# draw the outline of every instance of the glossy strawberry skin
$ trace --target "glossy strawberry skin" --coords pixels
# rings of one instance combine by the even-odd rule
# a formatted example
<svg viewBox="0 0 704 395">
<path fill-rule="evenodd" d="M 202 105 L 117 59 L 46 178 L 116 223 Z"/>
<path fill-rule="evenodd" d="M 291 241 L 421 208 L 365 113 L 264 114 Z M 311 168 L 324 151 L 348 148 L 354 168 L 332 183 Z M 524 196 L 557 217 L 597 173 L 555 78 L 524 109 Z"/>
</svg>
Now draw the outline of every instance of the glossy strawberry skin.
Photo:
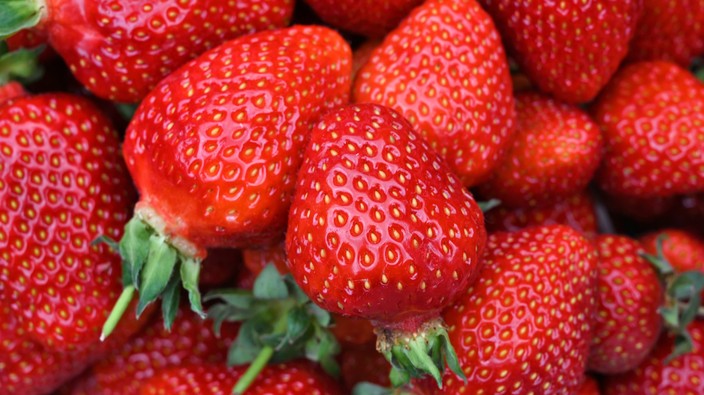
<svg viewBox="0 0 704 395">
<path fill-rule="evenodd" d="M 358 74 L 353 91 L 353 100 L 358 103 L 369 102 L 385 105 L 401 113 L 430 144 L 444 157 L 466 186 L 473 186 L 485 180 L 503 155 L 515 127 L 515 117 L 510 75 L 500 38 L 490 18 L 474 0 L 429 0 L 417 8 L 393 31 L 384 40 Z"/>
<path fill-rule="evenodd" d="M 695 56 L 704 54 L 704 0 L 643 0 L 643 14 L 639 20 L 635 35 L 631 43 L 628 59 L 632 61 L 657 60 L 668 60 L 676 63 L 683 67 L 688 67 Z"/>
<path fill-rule="evenodd" d="M 662 241 L 662 247 L 663 255 L 676 271 L 684 271 L 695 270 L 704 271 L 704 240 L 690 232 L 676 229 L 665 229 L 644 235 L 640 240 L 646 252 L 653 255 L 657 255 L 657 245 L 658 239 L 662 236 L 666 236 Z"/>
<path fill-rule="evenodd" d="M 136 211 L 147 217 L 154 212 L 164 220 L 164 233 L 172 239 L 185 239 L 202 256 L 204 247 L 236 247 L 270 243 L 280 237 L 285 224 L 296 175 L 311 123 L 324 110 L 348 101 L 351 55 L 349 47 L 339 35 L 323 27 L 294 27 L 273 32 L 262 32 L 231 41 L 202 55 L 162 81 L 140 106 L 128 130 L 123 150 L 128 166 L 141 195 Z"/>
<path fill-rule="evenodd" d="M 305 0 L 323 21 L 337 28 L 370 37 L 382 37 L 399 24 L 404 17 L 415 7 L 424 2 L 421 0 Z"/>
<path fill-rule="evenodd" d="M 557 98 L 570 103 L 582 103 L 592 100 L 609 80 L 627 53 L 629 42 L 635 31 L 637 21 L 642 9 L 641 0 L 595 0 L 591 1 L 571 0 L 551 2 L 503 0 L 479 0 L 495 21 L 509 49 L 520 65 L 522 69 L 541 90 Z"/>
<path fill-rule="evenodd" d="M 590 370 L 604 374 L 622 373 L 635 368 L 645 359 L 658 340 L 662 325 L 659 309 L 663 305 L 664 291 L 657 273 L 651 264 L 639 255 L 645 251 L 640 243 L 625 236 L 611 235 L 603 235 L 596 238 L 594 242 L 599 255 L 597 287 L 597 313 L 595 318 L 594 333 L 588 366 Z"/>
<path fill-rule="evenodd" d="M 297 190 L 290 213 L 286 244 L 290 270 L 300 286 L 318 305 L 334 313 L 369 319 L 377 325 L 412 330 L 425 321 L 438 315 L 441 309 L 454 300 L 476 277 L 479 265 L 478 259 L 486 239 L 482 214 L 472 197 L 444 162 L 398 113 L 382 106 L 367 104 L 344 107 L 323 116 L 312 134 L 299 175 Z"/>
<path fill-rule="evenodd" d="M 549 205 L 585 189 L 597 168 L 601 158 L 602 138 L 598 126 L 579 108 L 559 102 L 546 96 L 532 92 L 516 94 L 517 128 L 508 149 L 505 159 L 498 165 L 489 181 L 479 186 L 478 191 L 483 197 L 499 199 L 504 206 L 515 207 L 532 207 Z"/>
<path fill-rule="evenodd" d="M 228 368 L 222 364 L 214 365 L 196 365 L 186 366 L 165 371 L 146 382 L 141 389 L 140 395 L 189 395 L 193 394 L 204 395 L 217 395 L 230 393 L 237 380 L 244 372 L 247 367 Z M 305 363 L 294 362 L 292 363 L 270 365 L 265 368 L 247 391 L 246 395 L 342 395 L 341 391 L 333 380 L 322 373 L 312 365 Z"/>
<path fill-rule="evenodd" d="M 81 1 L 76 0 L 48 0 L 47 17 L 42 23 L 49 35 L 50 43 L 66 62 L 78 80 L 96 95 L 111 100 L 125 102 L 138 102 L 163 78 L 196 56 L 230 39 L 259 31 L 283 27 L 288 24 L 293 8 L 293 0 L 195 1 L 164 0 L 156 2 L 138 2 L 126 0 Z"/>
<path fill-rule="evenodd" d="M 591 335 L 591 322 L 595 300 L 596 254 L 589 242 L 572 229 L 562 226 L 547 226 L 534 228 L 514 233 L 497 233 L 490 235 L 483 257 L 484 266 L 477 282 L 450 308 L 443 314 L 450 329 L 450 339 L 456 350 L 468 381 L 466 385 L 456 377 L 446 372 L 443 389 L 435 392 L 441 394 L 511 394 L 515 393 L 566 394 L 574 393 L 582 383 Z M 521 392 L 515 392 L 516 385 L 520 386 Z"/>
<path fill-rule="evenodd" d="M 640 366 L 629 372 L 621 375 L 607 376 L 604 382 L 605 395 L 639 395 L 662 394 L 695 395 L 704 393 L 704 321 L 695 321 L 688 328 L 693 340 L 694 348 L 692 352 L 676 358 L 668 364 L 663 361 L 673 351 L 673 337 L 664 334 L 656 347 Z"/>
<path fill-rule="evenodd" d="M 608 85 L 593 107 L 594 118 L 602 128 L 605 144 L 605 155 L 597 180 L 602 189 L 611 194 L 639 197 L 662 197 L 704 190 L 704 108 L 704 86 L 688 72 L 671 63 L 658 61 L 637 63 L 623 68 Z"/>
<path fill-rule="evenodd" d="M 486 227 L 489 232 L 507 231 L 512 232 L 521 230 L 528 227 L 546 225 L 566 225 L 578 231 L 588 238 L 593 238 L 598 232 L 597 219 L 593 201 L 588 192 L 582 192 L 547 206 L 532 208 L 508 208 L 501 205 L 485 213 Z"/>
</svg>

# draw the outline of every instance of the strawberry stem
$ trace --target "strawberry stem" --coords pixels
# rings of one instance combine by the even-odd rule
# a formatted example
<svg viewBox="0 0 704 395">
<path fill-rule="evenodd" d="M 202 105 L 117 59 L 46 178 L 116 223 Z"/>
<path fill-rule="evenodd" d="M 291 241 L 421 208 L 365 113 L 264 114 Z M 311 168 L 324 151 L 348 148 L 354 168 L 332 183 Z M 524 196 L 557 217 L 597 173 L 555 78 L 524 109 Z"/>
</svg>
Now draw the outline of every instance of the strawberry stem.
<svg viewBox="0 0 704 395">
<path fill-rule="evenodd" d="M 4 0 L 0 9 L 0 39 L 3 39 L 21 30 L 35 26 L 40 22 L 46 7 L 43 1 L 35 0 Z"/>
<path fill-rule="evenodd" d="M 245 373 L 240 378 L 237 382 L 232 391 L 232 395 L 240 395 L 244 393 L 258 376 L 260 372 L 264 369 L 274 353 L 274 348 L 266 345 L 260 352 L 255 359 L 249 366 Z"/>
<path fill-rule="evenodd" d="M 103 342 L 113 331 L 133 299 L 135 291 L 135 287 L 130 285 L 124 288 L 114 307 L 103 326 L 100 339 Z"/>
</svg>

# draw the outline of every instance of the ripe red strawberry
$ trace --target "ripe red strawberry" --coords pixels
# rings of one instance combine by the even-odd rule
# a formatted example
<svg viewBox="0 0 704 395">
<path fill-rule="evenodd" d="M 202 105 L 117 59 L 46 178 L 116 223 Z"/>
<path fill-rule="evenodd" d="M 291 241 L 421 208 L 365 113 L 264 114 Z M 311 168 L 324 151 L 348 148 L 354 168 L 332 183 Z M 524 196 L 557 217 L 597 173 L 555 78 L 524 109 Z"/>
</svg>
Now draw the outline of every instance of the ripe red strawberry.
<svg viewBox="0 0 704 395">
<path fill-rule="evenodd" d="M 352 75 L 352 79 L 354 82 L 359 71 L 370 59 L 375 49 L 380 46 L 382 41 L 379 39 L 369 39 L 354 50 L 353 57 Z"/>
<path fill-rule="evenodd" d="M 42 61 L 46 61 L 55 57 L 56 53 L 49 47 L 47 42 L 48 38 L 47 32 L 41 29 L 25 29 L 20 31 L 5 39 L 5 41 L 10 51 L 14 51 L 20 49 L 29 49 L 38 47 L 43 45 L 46 46 L 42 51 L 40 56 L 39 56 Z"/>
<path fill-rule="evenodd" d="M 353 388 L 358 384 L 363 382 L 370 383 L 383 387 L 390 387 L 391 383 L 389 379 L 389 375 L 391 367 L 383 355 L 377 352 L 374 341 L 362 344 L 349 344 L 344 346 L 340 355 L 341 379 L 346 389 L 351 393 Z"/>
<path fill-rule="evenodd" d="M 370 37 L 382 37 L 399 24 L 404 17 L 415 7 L 424 2 L 421 0 L 305 0 L 323 21 L 337 28 Z"/>
<path fill-rule="evenodd" d="M 606 377 L 604 383 L 605 395 L 640 395 L 661 394 L 698 395 L 704 393 L 704 321 L 696 321 L 690 326 L 690 331 L 694 345 L 694 351 L 666 363 L 665 361 L 672 351 L 674 345 L 673 336 L 664 335 L 654 350 L 642 364 L 635 369 L 625 374 Z"/>
<path fill-rule="evenodd" d="M 11 81 L 0 85 L 0 105 L 4 103 L 5 101 L 27 95 L 27 93 L 24 88 L 19 82 Z"/>
<path fill-rule="evenodd" d="M 370 102 L 385 105 L 401 113 L 434 149 L 442 155 L 467 186 L 472 186 L 484 181 L 501 158 L 514 131 L 515 116 L 510 75 L 500 38 L 490 18 L 474 0 L 429 0 L 414 10 L 383 42 L 373 53 L 370 59 L 358 74 L 353 91 L 354 102 Z"/>
<path fill-rule="evenodd" d="M 512 209 L 500 205 L 485 213 L 486 227 L 489 232 L 506 231 L 512 232 L 533 226 L 561 224 L 569 226 L 578 231 L 588 238 L 593 238 L 597 233 L 597 219 L 593 201 L 588 192 L 581 192 L 545 207 Z"/>
<path fill-rule="evenodd" d="M 600 395 L 598 384 L 591 376 L 587 376 L 581 387 L 579 389 L 576 395 Z"/>
<path fill-rule="evenodd" d="M 609 84 L 593 106 L 594 119 L 601 125 L 605 141 L 605 156 L 598 177 L 599 184 L 607 193 L 639 197 L 653 197 L 696 192 L 704 190 L 704 101 L 704 86 L 688 72 L 671 63 L 658 61 L 637 63 L 623 68 Z"/>
<path fill-rule="evenodd" d="M 585 189 L 597 168 L 601 158 L 602 138 L 598 126 L 584 113 L 576 107 L 562 103 L 537 93 L 525 92 L 516 95 L 517 130 L 509 146 L 506 157 L 496 168 L 491 178 L 485 183 L 479 186 L 478 193 L 488 199 L 495 198 L 501 200 L 502 206 L 517 207 L 530 207 L 550 205 Z"/>
<path fill-rule="evenodd" d="M 590 243 L 575 231 L 560 225 L 534 228 L 514 233 L 497 233 L 490 236 L 482 259 L 484 264 L 478 281 L 443 315 L 450 329 L 450 339 L 457 350 L 461 366 L 467 378 L 467 384 L 446 372 L 442 394 L 574 394 L 581 385 L 587 360 L 595 298 L 594 292 L 596 280 L 596 254 Z"/>
<path fill-rule="evenodd" d="M 640 239 L 647 253 L 654 255 L 658 254 L 657 247 L 658 240 L 663 236 L 662 243 L 662 252 L 664 256 L 676 271 L 684 271 L 695 270 L 704 271 L 704 241 L 692 233 L 676 229 L 665 229 L 659 231 L 647 234 Z"/>
<path fill-rule="evenodd" d="M 282 27 L 288 24 L 293 8 L 293 0 L 246 0 L 230 1 L 208 0 L 167 0 L 156 3 L 122 0 L 106 1 L 48 0 L 44 2 L 28 1 L 13 6 L 0 21 L 0 35 L 7 35 L 29 26 L 38 25 L 47 32 L 50 44 L 68 65 L 78 80 L 99 97 L 124 102 L 139 102 L 160 80 L 193 58 L 227 40 L 254 32 Z"/>
<path fill-rule="evenodd" d="M 200 364 L 171 369 L 163 372 L 155 376 L 142 385 L 140 395 L 190 395 L 194 394 L 203 395 L 219 395 L 230 393 L 230 389 L 233 385 L 244 373 L 244 368 L 228 368 L 223 365 L 214 365 Z M 266 368 L 248 390 L 245 395 L 341 395 L 342 391 L 338 387 L 337 383 L 310 364 L 296 362 L 270 366 Z"/>
<path fill-rule="evenodd" d="M 243 249 L 243 260 L 244 266 L 256 276 L 269 264 L 273 264 L 282 275 L 289 272 L 287 265 L 286 250 L 283 242 L 274 245 L 256 249 Z"/>
<path fill-rule="evenodd" d="M 121 302 L 131 298 L 136 288 L 140 291 L 139 311 L 160 296 L 173 306 L 179 277 L 190 295 L 192 309 L 201 311 L 197 279 L 206 248 L 254 246 L 273 243 L 282 237 L 296 175 L 311 125 L 321 112 L 348 100 L 351 53 L 349 46 L 337 33 L 323 27 L 294 27 L 271 32 L 262 32 L 230 41 L 192 61 L 162 81 L 140 105 L 128 129 L 123 149 L 127 164 L 141 195 L 120 247 L 128 280 Z M 103 329 L 106 336 L 123 311 L 120 302 Z M 170 280 L 172 272 L 181 273 Z"/>
<path fill-rule="evenodd" d="M 371 320 L 377 330 L 379 350 L 393 363 L 399 374 L 415 377 L 430 373 L 438 380 L 447 357 L 448 366 L 457 371 L 454 352 L 446 339 L 447 335 L 439 315 L 442 308 L 451 303 L 475 280 L 485 239 L 482 213 L 473 198 L 445 163 L 399 114 L 387 108 L 370 103 L 340 108 L 323 116 L 314 131 L 305 154 L 289 219 L 286 244 L 290 270 L 303 291 L 321 307 L 334 313 Z"/>
<path fill-rule="evenodd" d="M 695 56 L 704 54 L 704 0 L 643 0 L 643 11 L 630 47 L 629 60 L 637 61 L 648 60 L 667 60 L 675 62 L 684 67 L 688 67 Z"/>
<path fill-rule="evenodd" d="M 238 325 L 224 324 L 219 338 L 213 332 L 212 322 L 204 321 L 195 314 L 182 307 L 178 313 L 178 318 L 170 332 L 166 330 L 162 319 L 153 321 L 145 330 L 133 338 L 115 353 L 102 360 L 88 370 L 79 381 L 75 382 L 67 393 L 75 395 L 139 395 L 142 382 L 170 368 L 193 364 L 222 363 L 226 361 L 228 346 L 236 336 Z"/>
<path fill-rule="evenodd" d="M 588 1 L 572 0 L 548 2 L 503 0 L 480 0 L 496 22 L 509 49 L 523 70 L 541 90 L 566 102 L 579 103 L 590 101 L 609 80 L 627 53 L 629 42 L 635 31 L 636 23 L 642 8 L 640 0 L 596 0 Z"/>
<path fill-rule="evenodd" d="M 659 314 L 659 309 L 663 301 L 663 288 L 655 268 L 640 255 L 644 251 L 642 245 L 636 241 L 624 236 L 605 235 L 595 238 L 594 243 L 599 254 L 597 289 L 597 311 L 594 324 L 594 334 L 588 366 L 590 370 L 604 374 L 622 373 L 635 368 L 645 359 L 658 340 L 662 326 L 662 320 Z"/>
</svg>

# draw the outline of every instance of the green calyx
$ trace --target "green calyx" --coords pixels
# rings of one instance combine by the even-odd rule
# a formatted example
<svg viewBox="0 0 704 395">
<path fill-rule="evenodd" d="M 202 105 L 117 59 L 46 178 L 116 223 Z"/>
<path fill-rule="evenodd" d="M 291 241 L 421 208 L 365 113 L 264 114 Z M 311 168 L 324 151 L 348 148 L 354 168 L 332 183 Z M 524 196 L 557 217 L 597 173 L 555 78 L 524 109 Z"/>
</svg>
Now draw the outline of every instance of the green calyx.
<svg viewBox="0 0 704 395">
<path fill-rule="evenodd" d="M 191 309 L 202 317 L 206 316 L 203 310 L 198 285 L 201 261 L 181 254 L 177 249 L 170 245 L 164 236 L 159 234 L 141 219 L 134 217 L 126 225 L 124 234 L 119 243 L 104 237 L 98 238 L 95 242 L 106 242 L 119 253 L 122 259 L 122 268 L 124 289 L 103 327 L 101 339 L 104 339 L 111 334 L 134 297 L 135 291 L 139 293 L 137 308 L 137 316 L 141 315 L 148 306 L 158 299 L 162 299 L 162 310 L 165 327 L 170 330 L 178 309 L 181 286 L 188 291 Z"/>
<path fill-rule="evenodd" d="M 388 388 L 384 387 L 374 384 L 366 382 L 362 382 L 357 384 L 356 384 L 352 390 L 351 395 L 413 395 L 416 393 L 411 389 L 406 387 L 394 388 Z"/>
<path fill-rule="evenodd" d="M 219 333 L 222 322 L 242 322 L 239 332 L 228 353 L 228 364 L 237 366 L 249 364 L 249 367 L 233 388 L 233 394 L 243 394 L 265 366 L 270 362 L 278 363 L 300 358 L 305 358 L 319 363 L 327 373 L 337 376 L 340 370 L 334 358 L 339 351 L 339 346 L 334 336 L 328 329 L 332 324 L 331 314 L 313 303 L 301 290 L 290 275 L 281 276 L 274 265 L 268 265 L 257 278 L 252 290 L 220 290 L 209 293 L 205 299 L 219 301 L 209 308 L 208 315 L 214 322 L 216 333 Z"/>
<path fill-rule="evenodd" d="M 10 36 L 18 31 L 36 26 L 40 22 L 43 13 L 46 6 L 44 2 L 40 0 L 0 0 L 0 39 Z"/>
<path fill-rule="evenodd" d="M 693 342 L 687 328 L 697 317 L 704 317 L 704 310 L 701 306 L 701 293 L 704 288 L 704 273 L 697 271 L 686 271 L 677 273 L 665 257 L 663 251 L 663 244 L 667 236 L 663 234 L 659 236 L 656 242 L 657 255 L 641 254 L 642 257 L 651 263 L 658 273 L 665 288 L 665 301 L 659 312 L 669 332 L 674 335 L 674 348 L 672 352 L 664 361 L 668 363 L 676 358 L 693 351 Z"/>
<path fill-rule="evenodd" d="M 390 377 L 393 387 L 399 387 L 405 385 L 413 378 L 418 378 L 429 375 L 434 378 L 439 388 L 442 388 L 442 376 L 446 366 L 460 378 L 466 382 L 466 378 L 460 366 L 455 350 L 450 342 L 448 334 L 442 320 L 440 318 L 425 323 L 415 332 L 401 332 L 390 330 L 377 330 L 377 348 L 392 365 Z"/>
<path fill-rule="evenodd" d="M 481 211 L 485 213 L 501 205 L 501 201 L 497 199 L 491 199 L 487 201 L 485 201 L 477 202 L 478 206 L 480 207 Z"/>
<path fill-rule="evenodd" d="M 4 85 L 13 80 L 19 81 L 23 83 L 30 83 L 40 78 L 43 74 L 43 70 L 39 64 L 38 59 L 39 56 L 45 48 L 45 46 L 41 46 L 31 49 L 20 49 L 10 52 L 7 47 L 6 43 L 0 41 L 0 86 Z"/>
</svg>

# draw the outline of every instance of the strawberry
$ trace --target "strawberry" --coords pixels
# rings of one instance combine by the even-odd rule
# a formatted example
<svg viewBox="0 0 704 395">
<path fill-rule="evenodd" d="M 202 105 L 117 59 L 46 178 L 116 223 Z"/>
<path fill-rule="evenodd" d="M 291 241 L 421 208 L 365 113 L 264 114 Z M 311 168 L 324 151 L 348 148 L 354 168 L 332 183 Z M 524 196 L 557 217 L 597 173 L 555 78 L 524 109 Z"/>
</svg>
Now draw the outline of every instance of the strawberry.
<svg viewBox="0 0 704 395">
<path fill-rule="evenodd" d="M 662 238 L 662 251 L 663 255 L 673 267 L 677 271 L 683 271 L 696 270 L 704 272 L 704 241 L 692 233 L 676 229 L 666 229 L 644 235 L 640 240 L 644 247 L 646 252 L 653 255 L 658 254 L 658 240 Z"/>
<path fill-rule="evenodd" d="M 606 395 L 638 395 L 661 394 L 696 395 L 704 393 L 704 321 L 695 321 L 691 326 L 690 330 L 694 345 L 693 352 L 679 357 L 669 362 L 667 360 L 675 345 L 673 336 L 664 335 L 652 353 L 635 369 L 621 375 L 609 376 L 605 378 L 604 387 Z"/>
<path fill-rule="evenodd" d="M 515 207 L 534 207 L 560 201 L 585 189 L 597 168 L 601 157 L 602 139 L 598 126 L 584 113 L 578 108 L 532 92 L 524 92 L 516 95 L 517 130 L 509 146 L 506 158 L 496 167 L 492 177 L 478 188 L 479 194 L 488 199 L 495 198 L 501 200 L 502 206 Z"/>
<path fill-rule="evenodd" d="M 633 64 L 622 69 L 608 85 L 593 107 L 594 118 L 601 126 L 605 141 L 605 156 L 598 177 L 598 182 L 602 189 L 611 194 L 639 197 L 663 197 L 679 194 L 704 191 L 704 109 L 704 86 L 686 71 L 671 63 L 658 61 Z"/>
<path fill-rule="evenodd" d="M 124 0 L 100 1 L 66 0 L 48 0 L 42 1 L 14 1 L 0 19 L 0 35 L 9 35 L 21 29 L 37 25 L 47 33 L 49 42 L 68 65 L 78 80 L 99 97 L 122 102 L 139 102 L 163 78 L 193 58 L 227 40 L 254 32 L 282 27 L 288 24 L 293 8 L 293 0 L 243 0 L 233 1 L 205 0 L 165 0 L 156 4 Z"/>
<path fill-rule="evenodd" d="M 361 104 L 341 108 L 323 115 L 312 134 L 299 175 L 298 185 L 289 217 L 286 245 L 291 273 L 306 294 L 321 307 L 334 313 L 371 320 L 377 331 L 379 349 L 393 365 L 399 380 L 431 373 L 438 381 L 446 358 L 450 367 L 457 371 L 456 360 L 439 315 L 441 310 L 456 299 L 476 278 L 485 237 L 481 210 L 459 179 L 403 117 L 388 108 L 372 104 Z"/>
<path fill-rule="evenodd" d="M 15 81 L 11 81 L 0 85 L 0 105 L 6 101 L 15 98 L 16 98 L 28 95 L 21 83 Z"/>
<path fill-rule="evenodd" d="M 591 371 L 607 374 L 623 373 L 637 367 L 647 356 L 658 340 L 662 325 L 662 321 L 658 310 L 663 300 L 663 290 L 658 274 L 648 261 L 640 256 L 644 248 L 636 241 L 625 236 L 603 235 L 593 240 L 599 255 L 597 288 L 598 294 L 597 313 L 595 317 L 593 338 L 588 366 Z"/>
<path fill-rule="evenodd" d="M 515 209 L 499 206 L 485 213 L 486 227 L 490 232 L 507 231 L 512 232 L 533 226 L 561 224 L 569 226 L 578 231 L 588 238 L 593 238 L 597 232 L 597 219 L 593 201 L 588 192 L 581 192 L 548 206 L 533 208 L 521 208 Z"/>
<path fill-rule="evenodd" d="M 380 46 L 382 41 L 379 39 L 369 39 L 354 50 L 353 57 L 352 76 L 352 80 L 354 81 L 360 69 L 368 62 L 376 48 Z"/>
<path fill-rule="evenodd" d="M 417 8 L 393 31 L 389 34 L 358 73 L 353 90 L 353 98 L 356 103 L 369 102 L 385 105 L 401 113 L 434 149 L 444 157 L 466 186 L 472 186 L 484 181 L 501 158 L 514 131 L 515 118 L 511 82 L 506 59 L 498 34 L 490 18 L 474 0 L 429 0 Z"/>
<path fill-rule="evenodd" d="M 341 315 L 334 315 L 334 324 L 331 328 L 332 332 L 338 340 L 344 344 L 355 344 L 360 345 L 369 343 L 374 341 L 375 338 L 374 327 L 368 320 L 349 317 Z"/>
<path fill-rule="evenodd" d="M 629 60 L 635 61 L 652 60 L 667 60 L 675 62 L 684 67 L 688 67 L 695 56 L 704 54 L 704 0 L 643 0 L 643 12 L 636 29 L 635 35 L 630 46 Z"/>
<path fill-rule="evenodd" d="M 47 32 L 40 29 L 24 29 L 5 39 L 7 45 L 10 51 L 14 51 L 20 49 L 29 49 L 44 46 L 39 56 L 40 60 L 45 61 L 50 60 L 56 56 L 56 54 L 50 47 L 46 47 L 48 38 Z"/>
<path fill-rule="evenodd" d="M 597 0 L 587 1 L 573 0 L 546 2 L 503 0 L 480 0 L 499 28 L 510 52 L 514 55 L 521 68 L 541 90 L 561 100 L 572 103 L 581 103 L 591 101 L 611 77 L 627 53 L 629 42 L 635 31 L 637 21 L 642 9 L 641 0 Z"/>
<path fill-rule="evenodd" d="M 392 384 L 389 379 L 389 375 L 391 367 L 382 354 L 377 352 L 374 341 L 363 344 L 348 344 L 344 346 L 340 355 L 341 379 L 346 389 L 351 393 L 353 388 L 360 383 L 370 383 L 384 387 L 388 387 Z"/>
<path fill-rule="evenodd" d="M 192 309 L 202 313 L 197 281 L 200 265 L 207 248 L 254 246 L 272 244 L 282 237 L 295 180 L 311 123 L 322 111 L 348 101 L 351 52 L 346 42 L 333 31 L 320 27 L 294 27 L 249 35 L 228 42 L 193 60 L 161 82 L 141 104 L 129 126 L 123 149 L 128 167 L 141 196 L 119 246 L 122 254 L 127 281 L 123 295 L 104 327 L 103 335 L 107 336 L 124 311 L 124 303 L 133 297 L 135 289 L 140 289 L 138 312 L 160 296 L 168 305 L 175 305 L 179 278 L 189 293 Z M 173 317 L 164 321 L 169 326 Z"/>
<path fill-rule="evenodd" d="M 343 30 L 370 37 L 382 37 L 399 24 L 404 17 L 415 7 L 421 4 L 423 0 L 318 0 L 305 0 L 321 19 L 326 23 Z"/>
<path fill-rule="evenodd" d="M 677 203 L 677 196 L 657 197 L 640 197 L 620 195 L 604 195 L 604 203 L 611 213 L 618 216 L 622 216 L 640 223 L 650 223 L 660 219 L 671 211 Z"/>
<path fill-rule="evenodd" d="M 582 385 L 579 389 L 576 395 L 600 395 L 598 384 L 591 376 L 586 376 L 584 381 Z"/>
<path fill-rule="evenodd" d="M 210 322 L 205 322 L 195 314 L 182 307 L 177 314 L 178 318 L 170 332 L 164 329 L 163 319 L 156 320 L 113 354 L 97 363 L 77 382 L 73 384 L 71 394 L 110 395 L 139 395 L 141 383 L 170 368 L 192 364 L 215 363 L 224 363 L 227 355 L 227 348 L 236 335 L 237 325 L 223 325 L 220 338 L 215 336 Z"/>
<path fill-rule="evenodd" d="M 255 275 L 258 275 L 268 264 L 273 264 L 281 274 L 285 274 L 289 272 L 287 265 L 287 261 L 285 247 L 284 243 L 279 243 L 272 246 L 256 249 L 247 249 L 243 250 L 243 262 L 245 267 Z"/>
<path fill-rule="evenodd" d="M 140 395 L 189 395 L 193 394 L 204 395 L 218 395 L 229 393 L 229 388 L 243 375 L 244 370 L 240 368 L 227 368 L 223 365 L 216 365 L 198 364 L 167 370 L 155 376 L 142 385 Z M 267 367 L 246 393 L 248 395 L 342 395 L 341 391 L 334 381 L 317 370 L 313 365 L 298 362 Z"/>
</svg>

